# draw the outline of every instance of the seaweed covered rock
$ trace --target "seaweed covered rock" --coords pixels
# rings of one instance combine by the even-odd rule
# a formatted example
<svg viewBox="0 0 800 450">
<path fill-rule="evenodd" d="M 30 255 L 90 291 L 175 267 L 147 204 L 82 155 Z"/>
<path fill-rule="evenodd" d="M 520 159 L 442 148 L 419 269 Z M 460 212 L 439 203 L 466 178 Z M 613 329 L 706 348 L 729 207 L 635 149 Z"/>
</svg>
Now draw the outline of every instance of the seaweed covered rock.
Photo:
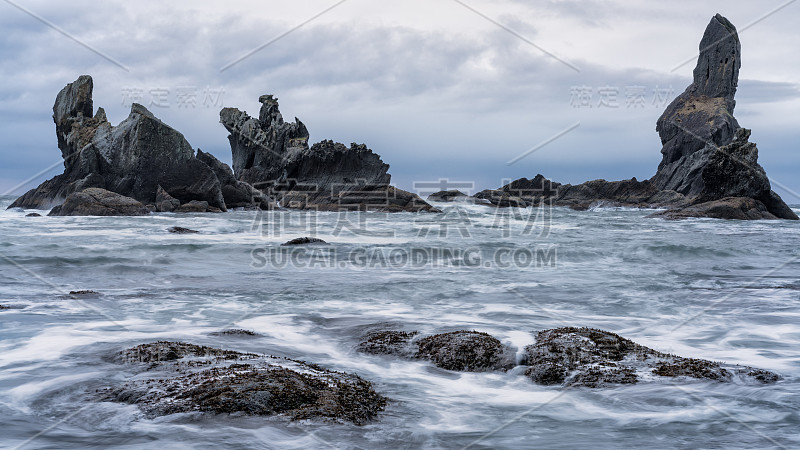
<svg viewBox="0 0 800 450">
<path fill-rule="evenodd" d="M 331 371 L 299 361 L 249 353 L 244 353 L 179 342 L 155 342 L 128 349 L 115 355 L 114 360 L 137 374 L 120 386 L 109 387 L 100 394 L 104 400 L 135 404 L 151 417 L 185 412 L 230 413 L 269 416 L 279 415 L 294 420 L 321 418 L 363 425 L 374 419 L 385 407 L 387 399 L 376 392 L 369 382 L 355 375 Z"/>
<path fill-rule="evenodd" d="M 102 107 L 93 112 L 93 79 L 85 75 L 61 89 L 52 108 L 58 142 L 64 161 L 64 173 L 46 181 L 17 199 L 10 207 L 46 209 L 62 203 L 68 195 L 90 188 L 101 188 L 149 204 L 154 203 L 158 186 L 183 203 L 194 200 L 205 201 L 224 212 L 226 208 L 219 181 L 210 167 L 196 158 L 193 150 L 182 134 L 161 121 L 142 105 L 134 103 L 128 117 L 117 126 L 111 126 Z"/>
<path fill-rule="evenodd" d="M 430 360 L 437 366 L 447 370 L 476 372 L 481 371 L 509 369 L 515 365 L 515 358 L 512 352 L 497 339 L 486 333 L 474 331 L 457 331 L 430 336 L 419 340 L 416 357 Z"/>
<path fill-rule="evenodd" d="M 297 119 L 293 122 L 285 122 L 279 110 L 278 100 L 271 95 L 263 95 L 258 99 L 262 105 L 258 119 L 234 108 L 224 108 L 220 113 L 220 121 L 228 131 L 233 158 L 233 171 L 237 180 L 248 183 L 279 201 L 281 206 L 300 209 L 398 211 L 435 211 L 432 207 L 416 195 L 390 186 L 389 166 L 375 153 L 364 145 L 352 143 L 350 147 L 326 139 L 309 147 L 309 133 L 304 124 Z"/>
<path fill-rule="evenodd" d="M 63 204 L 54 207 L 48 215 L 51 216 L 139 216 L 148 215 L 149 211 L 143 204 L 136 200 L 103 189 L 95 188 L 89 188 L 79 192 L 70 194 L 66 199 Z"/>
<path fill-rule="evenodd" d="M 362 342 L 359 343 L 357 349 L 363 353 L 383 355 L 393 355 L 405 357 L 414 357 L 417 353 L 418 347 L 414 345 L 412 341 L 419 333 L 415 331 L 410 332 L 389 330 L 391 331 L 377 331 L 369 333 Z"/>
<path fill-rule="evenodd" d="M 536 334 L 536 343 L 525 348 L 526 363 L 529 367 L 525 373 L 536 383 L 546 385 L 584 386 L 593 388 L 619 384 L 631 384 L 658 377 L 678 377 L 719 381 L 732 381 L 736 378 L 755 383 L 768 383 L 777 381 L 779 376 L 771 372 L 744 366 L 732 365 L 665 354 L 640 345 L 613 333 L 597 329 L 568 327 L 541 331 Z"/>
</svg>

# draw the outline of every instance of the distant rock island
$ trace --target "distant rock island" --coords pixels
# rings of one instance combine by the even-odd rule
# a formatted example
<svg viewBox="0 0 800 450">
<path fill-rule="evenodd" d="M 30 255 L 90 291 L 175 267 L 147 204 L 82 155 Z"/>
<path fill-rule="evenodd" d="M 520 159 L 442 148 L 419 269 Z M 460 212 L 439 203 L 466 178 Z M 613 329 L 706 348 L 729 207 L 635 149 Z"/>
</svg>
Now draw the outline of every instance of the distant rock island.
<svg viewBox="0 0 800 450">
<path fill-rule="evenodd" d="M 532 179 L 521 178 L 498 189 L 479 192 L 473 197 L 501 207 L 514 206 L 537 206 L 545 202 L 584 210 L 595 204 L 641 207 L 666 207 L 670 210 L 653 215 L 666 218 L 709 217 L 732 219 L 799 219 L 772 188 L 763 168 L 758 163 L 758 148 L 749 139 L 751 131 L 740 127 L 733 114 L 741 59 L 741 47 L 736 28 L 725 18 L 718 14 L 711 19 L 700 44 L 700 52 L 693 83 L 669 105 L 657 122 L 657 128 L 662 144 L 662 160 L 654 177 L 643 181 L 634 179 L 612 182 L 597 180 L 577 185 L 562 184 L 546 179 L 541 173 Z M 441 191 L 428 197 L 432 201 L 444 201 L 460 198 Z"/>
</svg>

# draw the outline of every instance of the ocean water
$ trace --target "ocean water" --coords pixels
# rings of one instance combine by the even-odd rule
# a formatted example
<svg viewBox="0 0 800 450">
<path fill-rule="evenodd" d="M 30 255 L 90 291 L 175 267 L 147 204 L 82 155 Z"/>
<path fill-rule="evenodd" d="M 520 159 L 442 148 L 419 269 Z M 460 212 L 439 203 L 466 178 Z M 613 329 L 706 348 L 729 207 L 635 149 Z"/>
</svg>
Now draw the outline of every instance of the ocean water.
<svg viewBox="0 0 800 450">
<path fill-rule="evenodd" d="M 578 212 L 567 209 L 497 210 L 480 206 L 441 205 L 446 214 L 316 213 L 303 211 L 188 215 L 159 214 L 133 218 L 25 217 L 26 211 L 4 209 L 14 198 L 0 196 L 0 306 L 0 354 L 0 447 L 47 448 L 640 448 L 798 448 L 800 440 L 800 223 L 785 221 L 733 222 L 699 219 L 677 222 L 646 218 L 651 211 L 609 208 Z M 142 343 L 168 339 L 290 357 L 363 376 L 391 401 L 374 423 L 363 426 L 316 421 L 292 422 L 279 418 L 191 414 L 147 418 L 134 406 L 93 400 L 92 391 L 122 382 L 131 374 L 106 358 L 115 352 Z M 356 353 L 359 337 L 371 329 L 395 328 L 434 333 L 465 329 L 483 330 L 520 349 L 532 342 L 534 331 L 564 326 L 587 326 L 608 330 L 663 352 L 754 366 L 777 372 L 784 378 L 774 385 L 696 381 L 662 381 L 599 389 L 537 386 L 521 375 L 521 367 L 506 373 L 456 373 L 438 369 L 428 363 Z M 311 234 L 332 244 L 281 250 L 281 242 Z M 213 337 L 210 332 L 239 327 L 259 332 L 262 337 Z M 88 288 L 101 294 L 74 300 L 65 293 Z M 195 229 L 199 234 L 177 235 L 165 231 L 174 225 Z"/>
</svg>

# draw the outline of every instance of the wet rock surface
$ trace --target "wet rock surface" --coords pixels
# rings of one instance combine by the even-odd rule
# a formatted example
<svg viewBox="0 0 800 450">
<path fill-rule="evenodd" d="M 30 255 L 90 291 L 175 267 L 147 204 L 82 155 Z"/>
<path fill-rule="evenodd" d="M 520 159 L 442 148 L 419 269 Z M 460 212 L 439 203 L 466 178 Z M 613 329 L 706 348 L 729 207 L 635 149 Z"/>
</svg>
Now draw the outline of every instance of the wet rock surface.
<svg viewBox="0 0 800 450">
<path fill-rule="evenodd" d="M 226 329 L 216 332 L 209 333 L 209 335 L 214 336 L 223 336 L 246 337 L 259 337 L 263 335 L 250 330 L 240 329 Z"/>
<path fill-rule="evenodd" d="M 29 213 L 25 215 L 27 216 L 25 217 L 42 217 L 41 214 L 37 213 Z"/>
<path fill-rule="evenodd" d="M 717 362 L 687 358 L 662 353 L 640 345 L 611 332 L 588 328 L 561 328 L 537 332 L 536 343 L 525 348 L 527 370 L 525 374 L 538 384 L 551 385 L 581 386 L 594 388 L 620 384 L 631 384 L 643 381 L 652 381 L 657 377 L 701 379 L 719 381 L 732 381 L 738 377 L 746 382 L 767 383 L 778 381 L 779 376 L 771 372 L 744 366 L 727 365 Z"/>
<path fill-rule="evenodd" d="M 151 212 L 144 205 L 137 200 L 108 191 L 104 189 L 94 188 L 89 188 L 79 192 L 71 194 L 66 198 L 63 204 L 54 207 L 48 215 L 51 216 L 142 216 L 147 215 Z"/>
<path fill-rule="evenodd" d="M 358 344 L 357 350 L 363 353 L 382 355 L 394 355 L 404 357 L 414 357 L 417 353 L 419 348 L 412 341 L 419 333 L 415 331 L 408 332 L 402 331 L 389 331 L 377 331 L 369 333 L 362 342 Z"/>
<path fill-rule="evenodd" d="M 326 139 L 309 147 L 309 133 L 305 125 L 297 119 L 293 122 L 285 122 L 279 110 L 278 100 L 271 95 L 265 95 L 258 98 L 262 105 L 258 119 L 234 108 L 225 108 L 220 113 L 220 121 L 228 131 L 233 157 L 233 171 L 237 180 L 248 183 L 279 201 L 281 206 L 290 208 L 332 210 L 345 209 L 383 211 L 431 211 L 436 210 L 416 195 L 390 186 L 389 166 L 375 153 L 364 145 L 352 143 L 349 147 Z"/>
<path fill-rule="evenodd" d="M 100 395 L 103 400 L 135 404 L 150 416 L 192 412 L 240 414 L 285 417 L 291 420 L 324 419 L 363 425 L 373 420 L 386 405 L 387 399 L 376 392 L 369 382 L 355 375 L 327 370 L 315 365 L 288 359 L 250 353 L 244 353 L 179 342 L 156 342 L 127 349 L 114 356 L 114 361 L 124 366 L 125 370 L 136 372 L 133 378 L 121 385 L 105 389 Z"/>
<path fill-rule="evenodd" d="M 328 243 L 322 239 L 309 237 L 302 237 L 296 238 L 281 244 L 281 246 L 296 246 L 314 244 L 327 245 Z"/>
<path fill-rule="evenodd" d="M 515 365 L 515 356 L 513 350 L 504 345 L 497 339 L 486 333 L 464 330 L 422 337 L 416 331 L 371 331 L 357 346 L 358 351 L 371 354 L 379 354 L 429 360 L 438 367 L 449 370 L 474 372 L 509 369 Z"/>
<path fill-rule="evenodd" d="M 646 347 L 613 333 L 597 329 L 567 327 L 536 332 L 535 343 L 525 347 L 520 365 L 526 368 L 523 373 L 537 384 L 597 388 L 661 380 L 685 381 L 690 379 L 761 384 L 777 382 L 781 377 L 772 372 L 755 368 L 665 354 Z M 388 330 L 370 331 L 356 347 L 359 352 L 370 354 L 429 360 L 438 367 L 447 370 L 473 372 L 509 370 L 517 366 L 515 350 L 488 334 L 475 331 L 459 331 L 422 337 L 416 332 Z"/>
<path fill-rule="evenodd" d="M 426 337 L 418 342 L 418 350 L 417 357 L 430 360 L 438 367 L 449 370 L 474 372 L 479 371 L 507 369 L 515 366 L 514 357 L 499 340 L 486 333 L 471 331 L 458 331 Z"/>
<path fill-rule="evenodd" d="M 220 184 L 212 169 L 195 157 L 194 151 L 182 134 L 162 122 L 142 105 L 134 103 L 128 117 L 117 126 L 111 126 L 102 107 L 93 112 L 93 79 L 89 76 L 82 76 L 61 90 L 52 109 L 58 142 L 64 161 L 64 173 L 45 182 L 16 200 L 10 207 L 48 209 L 63 202 L 69 195 L 87 188 L 101 188 L 136 200 L 146 204 L 154 204 L 158 186 L 183 203 L 194 200 L 205 201 L 222 211 L 226 209 Z"/>
</svg>

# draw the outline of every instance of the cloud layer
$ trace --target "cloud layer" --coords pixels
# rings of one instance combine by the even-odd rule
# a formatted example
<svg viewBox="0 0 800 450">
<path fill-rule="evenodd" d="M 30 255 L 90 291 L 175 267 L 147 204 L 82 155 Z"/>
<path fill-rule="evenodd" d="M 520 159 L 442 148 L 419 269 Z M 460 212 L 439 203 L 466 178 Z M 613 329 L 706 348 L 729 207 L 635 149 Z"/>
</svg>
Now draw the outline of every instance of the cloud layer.
<svg viewBox="0 0 800 450">
<path fill-rule="evenodd" d="M 415 182 L 442 178 L 475 181 L 477 188 L 497 187 L 502 180 L 541 173 L 561 182 L 652 176 L 661 157 L 654 123 L 668 102 L 689 84 L 694 61 L 672 70 L 694 54 L 705 26 L 712 15 L 720 11 L 741 29 L 783 3 L 679 2 L 661 4 L 614 1 L 480 1 L 444 2 L 349 0 L 221 72 L 222 68 L 336 3 L 328 1 L 274 2 L 238 2 L 227 5 L 200 6 L 197 2 L 91 2 L 79 0 L 68 4 L 46 1 L 15 2 L 128 68 L 127 72 L 5 1 L 0 1 L 0 22 L 5 32 L 0 51 L 0 192 L 8 189 L 59 160 L 50 114 L 56 93 L 84 72 L 95 77 L 95 107 L 103 106 L 114 124 L 126 118 L 133 92 L 163 120 L 185 134 L 190 143 L 229 161 L 230 153 L 224 129 L 218 123 L 218 111 L 224 104 L 257 113 L 259 95 L 269 93 L 279 96 L 284 117 L 298 116 L 309 128 L 313 138 L 365 143 L 391 165 L 394 183 L 409 189 Z M 797 60 L 791 57 L 800 40 L 794 29 L 800 6 L 790 5 L 742 31 L 743 60 L 737 110 L 738 122 L 752 129 L 766 172 L 794 191 L 800 191 L 800 160 L 794 152 L 800 133 L 794 122 L 800 103 Z M 507 162 L 579 122 L 581 126 L 509 167 Z M 194 104 L 186 103 L 186 92 L 195 92 Z M 43 181 L 44 175 L 15 193 Z M 800 203 L 800 198 L 786 197 L 789 203 Z"/>
</svg>

